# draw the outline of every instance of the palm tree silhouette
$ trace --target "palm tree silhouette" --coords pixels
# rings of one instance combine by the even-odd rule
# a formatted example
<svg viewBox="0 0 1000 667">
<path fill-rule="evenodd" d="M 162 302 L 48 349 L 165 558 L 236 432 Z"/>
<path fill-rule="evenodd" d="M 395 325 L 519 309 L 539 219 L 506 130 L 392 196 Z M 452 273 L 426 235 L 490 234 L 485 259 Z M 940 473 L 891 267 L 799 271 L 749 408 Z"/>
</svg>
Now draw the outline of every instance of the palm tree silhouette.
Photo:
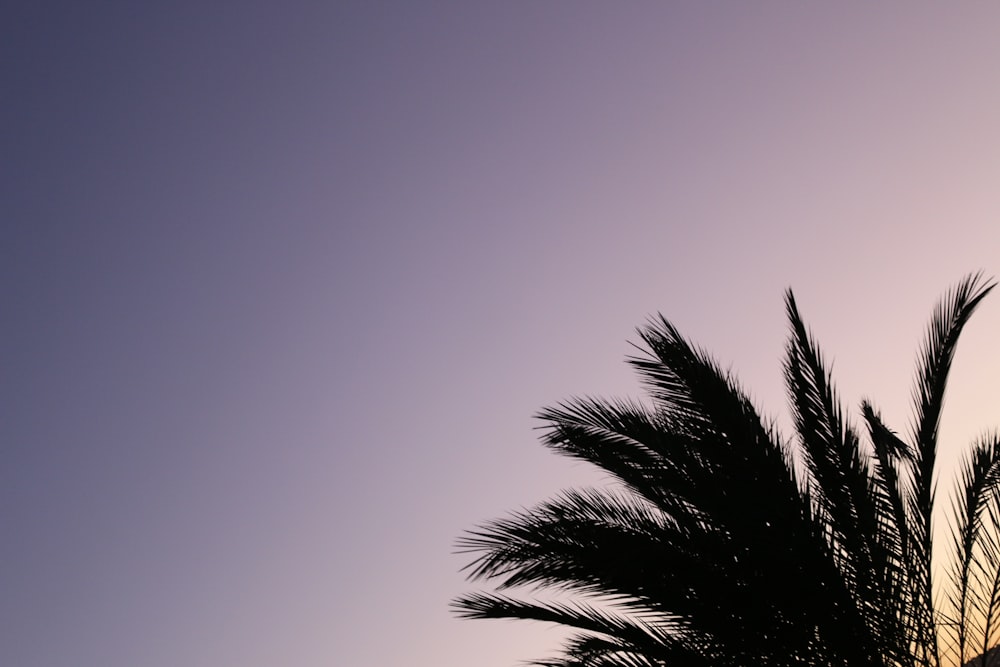
<svg viewBox="0 0 1000 667">
<path fill-rule="evenodd" d="M 470 579 L 491 582 L 497 591 L 467 594 L 452 603 L 467 618 L 514 618 L 553 622 L 573 630 L 559 658 L 536 662 L 551 667 L 821 665 L 941 667 L 965 663 L 995 645 L 1000 624 L 1000 438 L 991 435 L 977 442 L 963 465 L 953 502 L 951 559 L 944 565 L 946 592 L 939 592 L 932 577 L 932 518 L 938 427 L 947 376 L 961 331 L 976 307 L 995 284 L 976 273 L 963 280 L 937 305 L 918 360 L 913 425 L 905 438 L 889 429 L 869 401 L 860 406 L 867 433 L 864 438 L 847 422 L 818 348 L 803 322 L 791 291 L 785 297 L 791 331 L 784 367 L 797 437 L 788 442 L 760 415 L 734 379 L 660 316 L 639 330 L 641 355 L 629 359 L 649 393 L 649 402 L 578 399 L 542 411 L 544 445 L 598 466 L 620 482 L 610 489 L 569 490 L 538 506 L 486 524 L 462 537 L 458 547 L 476 555 L 467 568 Z"/>
</svg>

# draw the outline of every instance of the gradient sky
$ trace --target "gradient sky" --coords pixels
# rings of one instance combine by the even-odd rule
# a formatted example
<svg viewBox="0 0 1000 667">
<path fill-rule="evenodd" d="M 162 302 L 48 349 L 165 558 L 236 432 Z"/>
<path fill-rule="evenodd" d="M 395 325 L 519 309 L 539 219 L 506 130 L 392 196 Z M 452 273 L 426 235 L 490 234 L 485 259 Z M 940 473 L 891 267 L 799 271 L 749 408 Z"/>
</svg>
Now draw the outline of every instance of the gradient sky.
<svg viewBox="0 0 1000 667">
<path fill-rule="evenodd" d="M 788 423 L 779 359 L 786 336 L 781 293 L 790 285 L 833 365 L 847 404 L 871 395 L 897 429 L 905 429 L 915 353 L 935 299 L 968 271 L 1000 272 L 1000 6 L 990 3 L 662 3 L 14 2 L 0 10 L 0 631 L 0 664 L 21 667 L 228 667 L 319 666 L 508 667 L 556 647 L 559 631 L 530 624 L 455 620 L 448 599 L 468 590 L 453 543 L 465 528 L 599 477 L 538 445 L 532 413 L 572 394 L 635 395 L 639 387 L 623 362 L 636 326 L 658 310 L 737 373 L 764 412 Z M 987 427 L 1000 425 L 1000 296 L 993 295 L 974 318 L 958 354 L 943 425 L 944 491 L 956 453 Z"/>
</svg>

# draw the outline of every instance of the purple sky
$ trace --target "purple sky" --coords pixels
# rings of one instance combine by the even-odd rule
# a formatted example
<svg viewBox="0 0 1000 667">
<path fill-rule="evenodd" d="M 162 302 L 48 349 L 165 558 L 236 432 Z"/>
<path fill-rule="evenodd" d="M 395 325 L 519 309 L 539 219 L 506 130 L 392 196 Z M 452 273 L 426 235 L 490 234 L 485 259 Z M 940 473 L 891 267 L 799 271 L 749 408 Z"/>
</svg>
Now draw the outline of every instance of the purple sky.
<svg viewBox="0 0 1000 667">
<path fill-rule="evenodd" d="M 507 667 L 555 648 L 560 632 L 540 625 L 455 621 L 447 601 L 468 589 L 452 544 L 464 529 L 596 478 L 585 466 L 547 453 L 537 442 L 532 413 L 572 394 L 636 395 L 638 386 L 623 363 L 636 325 L 658 310 L 737 372 L 765 413 L 788 420 L 779 364 L 785 336 L 781 291 L 792 285 L 851 406 L 871 395 L 898 428 L 905 429 L 914 358 L 935 298 L 970 270 L 1000 273 L 1000 8 L 990 5 L 739 3 L 229 3 L 13 2 L 0 11 L 0 342 L 0 664 L 21 667 L 235 667 L 383 665 Z M 976 316 L 959 351 L 943 428 L 944 492 L 956 453 L 985 428 L 1000 425 L 1000 297 L 992 296 Z"/>
</svg>

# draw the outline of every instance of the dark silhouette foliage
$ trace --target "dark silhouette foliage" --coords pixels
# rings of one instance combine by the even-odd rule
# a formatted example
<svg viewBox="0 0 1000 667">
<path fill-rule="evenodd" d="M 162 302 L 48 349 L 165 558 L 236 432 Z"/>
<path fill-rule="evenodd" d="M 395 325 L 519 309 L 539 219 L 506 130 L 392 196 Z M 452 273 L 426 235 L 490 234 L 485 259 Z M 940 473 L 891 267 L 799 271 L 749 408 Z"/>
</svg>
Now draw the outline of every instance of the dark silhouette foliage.
<svg viewBox="0 0 1000 667">
<path fill-rule="evenodd" d="M 648 403 L 580 398 L 542 411 L 544 444 L 560 453 L 592 463 L 620 482 L 609 489 L 569 490 L 529 510 L 487 523 L 460 539 L 460 548 L 475 555 L 467 570 L 471 579 L 491 583 L 496 591 L 467 594 L 453 603 L 462 617 L 531 619 L 559 624 L 573 631 L 559 658 L 536 663 L 553 667 L 654 667 L 825 665 L 864 667 L 961 665 L 988 652 L 1000 631 L 1000 439 L 995 434 L 976 442 L 963 466 L 952 504 L 951 559 L 936 572 L 946 580 L 934 582 L 931 521 L 935 500 L 934 474 L 939 422 L 948 373 L 962 328 L 994 284 L 976 273 L 960 282 L 937 306 L 917 361 L 913 424 L 903 436 L 890 429 L 868 401 L 862 403 L 863 433 L 846 419 L 820 351 L 804 324 L 791 291 L 785 296 L 790 334 L 783 363 L 796 434 L 787 441 L 760 415 L 734 378 L 660 316 L 639 330 L 642 354 L 629 359 L 649 393 Z"/>
</svg>

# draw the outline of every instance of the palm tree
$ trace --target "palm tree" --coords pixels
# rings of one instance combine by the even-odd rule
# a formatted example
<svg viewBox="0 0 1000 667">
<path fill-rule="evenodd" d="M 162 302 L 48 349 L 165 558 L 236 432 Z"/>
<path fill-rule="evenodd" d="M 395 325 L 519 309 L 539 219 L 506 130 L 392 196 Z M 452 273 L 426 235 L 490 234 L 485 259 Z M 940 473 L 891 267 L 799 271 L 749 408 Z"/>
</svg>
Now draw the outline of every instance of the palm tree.
<svg viewBox="0 0 1000 667">
<path fill-rule="evenodd" d="M 452 603 L 467 618 L 519 618 L 556 623 L 572 630 L 559 658 L 535 663 L 552 667 L 617 667 L 809 665 L 940 667 L 962 664 L 997 643 L 1000 617 L 1000 438 L 990 435 L 975 444 L 962 469 L 953 503 L 952 558 L 945 566 L 947 591 L 939 594 L 932 576 L 932 520 L 938 427 L 948 373 L 960 333 L 975 308 L 995 284 L 976 274 L 961 281 L 937 306 L 919 356 L 912 428 L 903 437 L 888 428 L 870 402 L 861 403 L 866 438 L 847 421 L 818 347 L 803 322 L 791 291 L 785 297 L 791 332 L 784 367 L 795 427 L 795 439 L 783 440 L 773 423 L 763 420 L 736 380 L 660 316 L 639 330 L 641 355 L 629 359 L 649 392 L 649 401 L 576 399 L 542 411 L 545 444 L 560 453 L 593 463 L 619 482 L 610 488 L 567 491 L 533 508 L 486 524 L 459 540 L 460 549 L 476 554 L 467 569 L 470 579 L 492 582 L 496 591 L 467 594 Z"/>
</svg>

